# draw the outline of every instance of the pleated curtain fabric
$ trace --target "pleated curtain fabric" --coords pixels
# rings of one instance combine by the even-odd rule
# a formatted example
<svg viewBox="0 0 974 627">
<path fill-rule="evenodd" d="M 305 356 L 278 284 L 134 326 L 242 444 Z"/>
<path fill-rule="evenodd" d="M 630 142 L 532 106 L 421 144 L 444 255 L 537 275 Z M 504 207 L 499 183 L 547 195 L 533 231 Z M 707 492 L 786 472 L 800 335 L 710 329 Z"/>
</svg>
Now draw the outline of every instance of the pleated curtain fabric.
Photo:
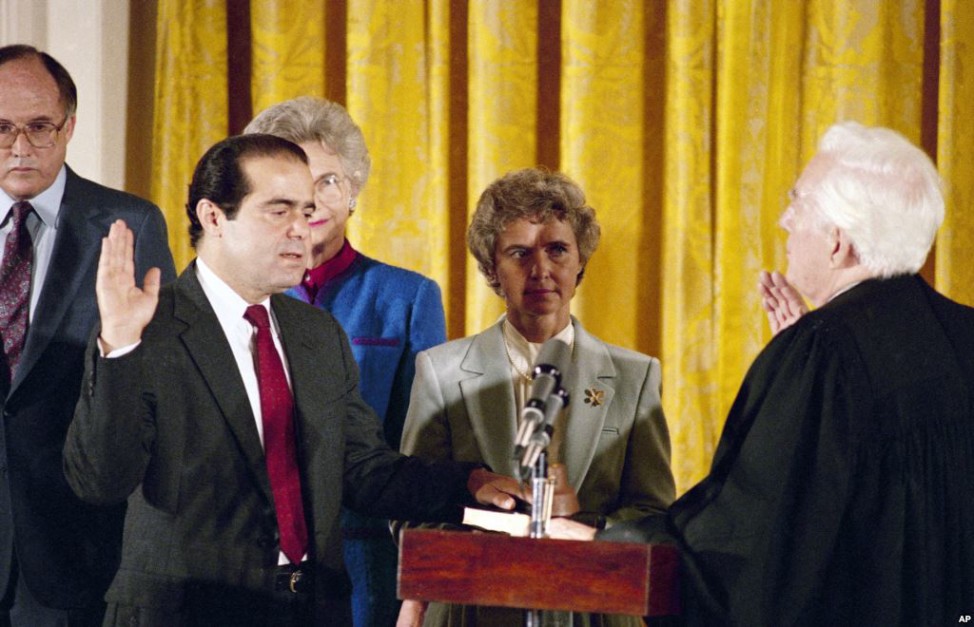
<svg viewBox="0 0 974 627">
<path fill-rule="evenodd" d="M 974 73 L 962 71 L 974 65 L 974 3 L 960 0 L 849 1 L 843 0 L 518 0 L 509 2 L 430 0 L 270 0 L 247 3 L 159 0 L 157 18 L 152 194 L 166 212 L 178 266 L 191 260 L 183 204 L 193 165 L 208 145 L 241 128 L 231 124 L 228 110 L 243 99 L 254 111 L 298 95 L 327 96 L 344 103 L 365 133 L 373 161 L 372 175 L 347 226 L 352 243 L 363 253 L 431 276 L 442 287 L 451 339 L 481 331 L 495 321 L 505 304 L 486 284 L 466 250 L 464 232 L 477 198 L 488 183 L 515 168 L 541 165 L 563 171 L 581 184 L 603 227 L 602 243 L 590 261 L 572 308 L 589 331 L 612 343 L 660 357 L 678 490 L 687 488 L 706 473 L 729 406 L 751 361 L 771 337 L 754 287 L 759 269 L 785 267 L 784 236 L 777 223 L 790 188 L 828 125 L 847 119 L 894 128 L 935 155 L 945 182 L 949 214 L 924 275 L 954 299 L 974 304 L 974 267 L 966 261 L 974 241 L 974 165 L 965 153 L 974 142 Z M 242 66 L 239 38 L 250 41 L 248 93 L 230 94 L 229 68 Z M 231 14 L 249 5 L 248 33 Z"/>
</svg>

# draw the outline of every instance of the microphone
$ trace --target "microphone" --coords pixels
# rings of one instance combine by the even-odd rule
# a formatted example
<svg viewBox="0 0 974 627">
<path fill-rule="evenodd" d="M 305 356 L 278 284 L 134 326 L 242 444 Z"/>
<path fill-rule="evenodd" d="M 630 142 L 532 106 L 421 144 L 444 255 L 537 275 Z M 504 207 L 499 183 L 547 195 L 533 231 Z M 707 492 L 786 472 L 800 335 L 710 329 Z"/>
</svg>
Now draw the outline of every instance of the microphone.
<svg viewBox="0 0 974 627">
<path fill-rule="evenodd" d="M 520 466 L 519 473 L 522 480 L 526 480 L 531 474 L 532 470 L 540 455 L 550 444 L 554 428 L 554 421 L 562 409 L 568 406 L 570 399 L 570 394 L 563 388 L 559 387 L 548 398 L 545 407 L 543 423 L 531 434 L 528 444 L 523 447 L 520 457 Z"/>
<path fill-rule="evenodd" d="M 514 459 L 520 459 L 524 450 L 531 442 L 533 435 L 545 425 L 546 406 L 549 400 L 562 384 L 563 379 L 571 366 L 571 349 L 565 342 L 553 338 L 543 344 L 533 369 L 532 383 L 529 398 L 521 414 L 521 422 L 515 442 Z"/>
</svg>

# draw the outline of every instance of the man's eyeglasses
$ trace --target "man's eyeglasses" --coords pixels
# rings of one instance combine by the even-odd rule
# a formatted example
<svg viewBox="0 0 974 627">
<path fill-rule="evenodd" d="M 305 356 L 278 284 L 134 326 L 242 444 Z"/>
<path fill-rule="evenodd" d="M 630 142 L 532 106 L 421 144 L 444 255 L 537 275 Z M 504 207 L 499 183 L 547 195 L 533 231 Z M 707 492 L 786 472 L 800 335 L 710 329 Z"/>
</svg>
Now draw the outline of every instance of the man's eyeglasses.
<svg viewBox="0 0 974 627">
<path fill-rule="evenodd" d="M 30 122 L 22 126 L 16 125 L 10 122 L 0 121 L 0 148 L 4 149 L 12 147 L 21 133 L 25 135 L 29 143 L 36 148 L 48 148 L 55 145 L 58 132 L 62 130 L 68 120 L 68 116 L 58 125 L 48 122 Z"/>
</svg>

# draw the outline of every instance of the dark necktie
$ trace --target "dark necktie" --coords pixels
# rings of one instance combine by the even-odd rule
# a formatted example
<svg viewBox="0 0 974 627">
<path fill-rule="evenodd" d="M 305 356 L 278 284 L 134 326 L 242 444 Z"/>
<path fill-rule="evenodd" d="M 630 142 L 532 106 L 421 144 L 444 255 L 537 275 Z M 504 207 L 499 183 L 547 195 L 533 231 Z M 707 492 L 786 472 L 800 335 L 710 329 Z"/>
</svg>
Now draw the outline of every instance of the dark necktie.
<svg viewBox="0 0 974 627">
<path fill-rule="evenodd" d="M 266 464 L 271 485 L 280 535 L 281 550 L 292 563 L 299 564 L 306 551 L 308 539 L 297 461 L 293 413 L 293 401 L 282 363 L 271 334 L 269 317 L 266 308 L 260 305 L 253 305 L 248 307 L 244 316 L 256 329 L 255 358 L 263 427 Z"/>
<path fill-rule="evenodd" d="M 33 209 L 29 202 L 21 201 L 12 206 L 13 221 L 12 228 L 6 238 L 2 263 L 0 267 L 0 332 L 2 336 L 7 375 L 11 381 L 22 352 L 27 332 L 33 250 L 31 238 L 27 225 L 27 218 Z"/>
</svg>

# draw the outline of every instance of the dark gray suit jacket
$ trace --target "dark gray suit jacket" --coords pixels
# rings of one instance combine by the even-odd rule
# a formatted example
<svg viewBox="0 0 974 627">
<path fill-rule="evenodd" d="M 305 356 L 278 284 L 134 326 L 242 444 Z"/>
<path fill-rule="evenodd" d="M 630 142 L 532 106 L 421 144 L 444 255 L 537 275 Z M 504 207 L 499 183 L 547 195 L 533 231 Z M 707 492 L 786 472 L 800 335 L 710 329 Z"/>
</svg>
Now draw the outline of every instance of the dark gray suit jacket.
<svg viewBox="0 0 974 627">
<path fill-rule="evenodd" d="M 59 225 L 49 269 L 29 330 L 24 351 L 15 379 L 9 385 L 0 381 L 0 568 L 0 590 L 5 590 L 15 554 L 21 575 L 36 598 L 47 606 L 65 608 L 87 606 L 99 602 L 118 564 L 124 507 L 100 508 L 81 502 L 68 487 L 62 472 L 61 451 L 79 393 L 86 341 L 98 318 L 94 286 L 101 241 L 114 219 L 123 218 L 135 234 L 136 274 L 141 278 L 150 266 L 161 267 L 163 282 L 175 277 L 163 216 L 157 207 L 141 199 L 85 180 L 68 169 L 65 191 L 58 217 Z"/>
<path fill-rule="evenodd" d="M 278 534 L 270 486 L 255 420 L 227 339 L 197 279 L 194 263 L 176 282 L 163 288 L 155 315 L 134 352 L 115 359 L 100 359 L 93 339 L 88 352 L 84 391 L 65 446 L 65 469 L 70 484 L 83 499 L 93 503 L 129 502 L 121 566 L 108 594 L 108 602 L 178 612 L 190 587 L 198 583 L 223 585 L 236 590 L 268 591 L 279 554 Z M 271 298 L 290 372 L 295 402 L 299 461 L 319 599 L 347 596 L 340 546 L 339 510 L 342 505 L 377 516 L 416 519 L 457 519 L 466 494 L 466 480 L 472 465 L 442 463 L 433 465 L 397 454 L 384 441 L 378 421 L 359 395 L 357 369 L 345 334 L 330 314 L 280 294 Z"/>
</svg>

